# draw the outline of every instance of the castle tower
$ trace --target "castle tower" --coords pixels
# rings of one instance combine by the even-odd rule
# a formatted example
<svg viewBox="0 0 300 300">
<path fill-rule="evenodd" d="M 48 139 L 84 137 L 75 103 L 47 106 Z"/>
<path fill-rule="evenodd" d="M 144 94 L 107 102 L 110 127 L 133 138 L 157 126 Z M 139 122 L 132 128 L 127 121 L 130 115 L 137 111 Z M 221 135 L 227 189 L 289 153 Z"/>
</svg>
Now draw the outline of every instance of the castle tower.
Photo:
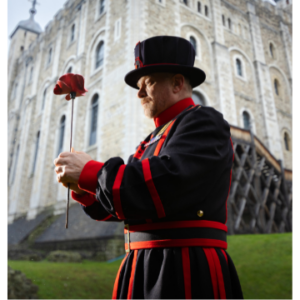
<svg viewBox="0 0 300 300">
<path fill-rule="evenodd" d="M 70 103 L 58 96 L 53 96 L 52 91 L 58 78 L 68 72 L 84 75 L 87 95 L 75 101 L 74 114 L 74 148 L 89 154 L 93 159 L 104 162 L 114 155 L 125 159 L 135 151 L 135 147 L 154 129 L 153 121 L 144 117 L 136 92 L 124 83 L 124 75 L 133 68 L 133 48 L 137 42 L 156 35 L 177 35 L 194 43 L 196 51 L 195 66 L 204 70 L 208 76 L 204 84 L 194 89 L 193 96 L 197 104 L 213 107 L 221 112 L 230 125 L 252 131 L 276 158 L 282 160 L 285 168 L 292 169 L 292 0 L 249 0 L 245 1 L 227 0 L 126 0 L 67 0 L 43 31 L 34 20 L 36 0 L 33 0 L 29 19 L 19 23 L 12 34 L 8 62 L 8 100 L 9 222 L 23 213 L 33 219 L 44 207 L 54 207 L 54 212 L 58 214 L 65 211 L 66 189 L 56 182 L 53 161 L 60 152 L 67 151 L 70 131 Z"/>
</svg>

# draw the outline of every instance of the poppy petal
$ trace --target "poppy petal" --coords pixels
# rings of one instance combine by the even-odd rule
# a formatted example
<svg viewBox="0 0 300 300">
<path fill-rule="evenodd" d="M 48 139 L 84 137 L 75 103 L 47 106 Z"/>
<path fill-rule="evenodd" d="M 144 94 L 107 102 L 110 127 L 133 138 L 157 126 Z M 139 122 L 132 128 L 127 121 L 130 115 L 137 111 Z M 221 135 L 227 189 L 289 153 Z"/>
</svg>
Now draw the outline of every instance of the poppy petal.
<svg viewBox="0 0 300 300">
<path fill-rule="evenodd" d="M 59 95 L 62 94 L 62 90 L 60 86 L 57 84 L 56 84 L 53 90 L 53 92 L 55 95 Z"/>
<path fill-rule="evenodd" d="M 62 90 L 61 94 L 68 94 L 72 91 L 71 87 L 67 85 L 62 81 L 58 81 L 58 85 L 60 86 Z"/>
<path fill-rule="evenodd" d="M 63 75 L 59 78 L 59 82 L 60 81 L 62 82 L 70 88 L 72 88 L 72 83 L 74 75 L 75 74 L 69 73 Z"/>
</svg>

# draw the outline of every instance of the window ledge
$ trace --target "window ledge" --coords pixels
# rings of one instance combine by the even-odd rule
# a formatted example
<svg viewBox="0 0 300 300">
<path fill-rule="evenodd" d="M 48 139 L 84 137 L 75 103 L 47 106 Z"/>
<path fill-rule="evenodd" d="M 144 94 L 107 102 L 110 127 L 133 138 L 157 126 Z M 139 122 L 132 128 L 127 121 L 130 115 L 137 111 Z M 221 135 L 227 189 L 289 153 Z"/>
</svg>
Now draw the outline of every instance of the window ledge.
<svg viewBox="0 0 300 300">
<path fill-rule="evenodd" d="M 236 73 L 236 77 L 241 80 L 245 82 L 247 82 L 247 79 L 244 77 L 237 74 Z"/>
<path fill-rule="evenodd" d="M 85 152 L 89 152 L 98 148 L 97 141 L 96 143 L 90 146 L 87 146 Z"/>
<path fill-rule="evenodd" d="M 91 73 L 90 77 L 92 77 L 102 70 L 103 70 L 103 63 L 101 66 L 96 69 L 93 69 L 95 70 Z"/>
<path fill-rule="evenodd" d="M 185 5 L 184 3 L 180 3 L 180 6 L 183 7 L 193 13 L 196 14 L 196 15 L 201 17 L 205 19 L 206 20 L 211 22 L 211 18 L 206 16 L 201 13 L 200 13 L 197 11 L 196 11 L 190 7 Z"/>
<path fill-rule="evenodd" d="M 100 14 L 95 18 L 95 22 L 99 21 L 106 13 L 106 9 L 102 14 Z"/>
<path fill-rule="evenodd" d="M 75 45 L 76 40 L 75 38 L 72 42 L 68 42 L 70 43 L 68 44 L 66 49 L 68 50 L 74 43 Z"/>
</svg>

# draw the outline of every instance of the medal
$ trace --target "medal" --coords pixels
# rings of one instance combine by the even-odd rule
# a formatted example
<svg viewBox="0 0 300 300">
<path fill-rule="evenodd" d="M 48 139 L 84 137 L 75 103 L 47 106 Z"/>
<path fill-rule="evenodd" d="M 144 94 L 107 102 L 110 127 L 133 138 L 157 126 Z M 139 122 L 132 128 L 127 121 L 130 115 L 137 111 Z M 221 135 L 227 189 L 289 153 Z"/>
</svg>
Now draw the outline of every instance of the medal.
<svg viewBox="0 0 300 300">
<path fill-rule="evenodd" d="M 160 139 L 162 135 L 163 134 L 160 134 L 152 138 L 149 142 L 145 144 L 145 148 L 146 147 L 154 143 Z"/>
</svg>

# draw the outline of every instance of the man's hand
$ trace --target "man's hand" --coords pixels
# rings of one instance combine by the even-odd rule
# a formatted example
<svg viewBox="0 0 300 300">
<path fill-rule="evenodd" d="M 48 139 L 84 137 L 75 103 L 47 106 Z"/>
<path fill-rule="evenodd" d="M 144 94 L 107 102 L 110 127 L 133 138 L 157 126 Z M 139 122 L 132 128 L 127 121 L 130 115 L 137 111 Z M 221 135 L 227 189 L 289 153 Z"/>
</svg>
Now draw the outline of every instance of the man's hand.
<svg viewBox="0 0 300 300">
<path fill-rule="evenodd" d="M 72 147 L 72 152 L 64 152 L 60 153 L 58 157 L 54 161 L 55 166 L 55 170 L 57 174 L 57 181 L 63 184 L 67 184 L 69 183 L 78 185 L 78 181 L 83 168 L 88 161 L 92 160 L 91 156 L 83 152 L 79 152 L 75 151 Z"/>
<path fill-rule="evenodd" d="M 86 191 L 80 189 L 77 184 L 73 183 L 70 183 L 70 189 L 74 191 L 76 194 L 83 195 L 87 193 L 88 192 L 84 192 Z M 68 183 L 62 183 L 64 187 L 68 188 Z"/>
</svg>

